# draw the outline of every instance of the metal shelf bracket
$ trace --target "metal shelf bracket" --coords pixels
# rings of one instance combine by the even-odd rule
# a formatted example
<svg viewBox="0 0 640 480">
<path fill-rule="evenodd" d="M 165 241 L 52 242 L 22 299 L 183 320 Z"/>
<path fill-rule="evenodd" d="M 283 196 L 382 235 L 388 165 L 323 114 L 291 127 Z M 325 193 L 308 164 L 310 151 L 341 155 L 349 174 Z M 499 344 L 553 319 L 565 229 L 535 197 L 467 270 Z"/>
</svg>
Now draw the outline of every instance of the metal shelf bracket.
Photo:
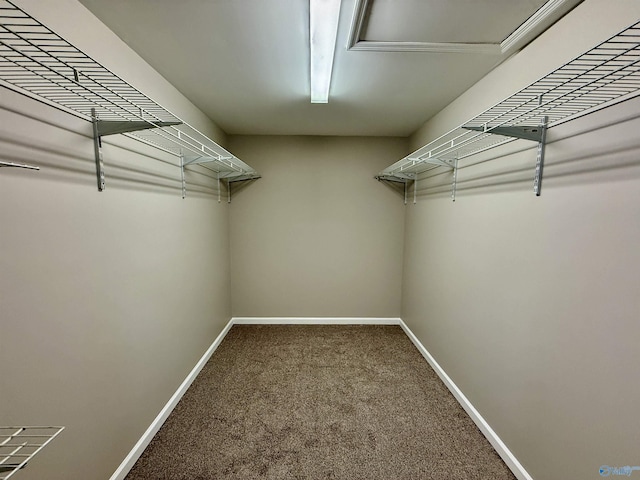
<svg viewBox="0 0 640 480">
<path fill-rule="evenodd" d="M 541 193 L 542 177 L 544 162 L 546 139 L 546 134 L 549 120 L 548 116 L 545 116 L 542 123 L 541 128 L 541 135 L 540 140 L 538 144 L 537 157 L 535 172 L 534 183 L 534 192 L 536 196 L 540 196 Z"/>
<path fill-rule="evenodd" d="M 400 183 L 406 184 L 415 179 L 415 174 L 405 174 L 399 173 L 392 175 L 378 175 L 374 177 L 376 180 L 381 181 Z"/>
<path fill-rule="evenodd" d="M 199 164 L 206 163 L 217 162 L 225 160 L 231 160 L 231 157 L 218 157 L 202 155 L 200 156 L 184 156 L 185 160 L 184 165 L 186 166 L 192 164 Z"/>
<path fill-rule="evenodd" d="M 159 128 L 178 125 L 182 124 L 182 122 L 166 121 L 156 121 L 152 122 L 142 121 L 124 121 L 102 120 L 96 119 L 99 136 L 104 136 L 116 134 L 127 133 L 155 128 Z"/>
<path fill-rule="evenodd" d="M 186 197 L 186 184 L 184 166 L 184 157 L 181 153 L 180 158 L 181 182 L 182 196 L 183 199 L 187 198 Z"/>
<path fill-rule="evenodd" d="M 452 196 L 452 200 L 454 203 L 456 199 L 457 181 L 458 160 L 457 158 L 456 158 L 454 162 L 453 172 L 452 187 L 452 191 L 451 198 Z"/>
<path fill-rule="evenodd" d="M 542 176 L 544 161 L 546 136 L 549 120 L 549 116 L 544 116 L 542 123 L 538 126 L 498 126 L 494 127 L 480 126 L 462 126 L 463 129 L 485 133 L 495 134 L 512 138 L 530 140 L 538 143 L 537 156 L 534 181 L 534 192 L 536 196 L 540 196 L 541 192 Z M 542 97 L 539 97 L 539 104 L 542 104 Z"/>
<path fill-rule="evenodd" d="M 105 181 L 104 166 L 101 141 L 101 137 L 98 128 L 98 121 L 95 109 L 91 108 L 91 114 L 93 129 L 94 151 L 96 166 L 97 183 L 98 191 L 103 191 L 105 187 Z"/>
<path fill-rule="evenodd" d="M 440 158 L 434 157 L 429 157 L 422 160 L 425 164 L 426 163 L 438 166 L 442 166 L 450 168 L 454 168 L 452 160 L 444 160 Z"/>
<path fill-rule="evenodd" d="M 543 126 L 499 126 L 495 127 L 463 126 L 462 128 L 469 130 L 505 136 L 513 138 L 531 140 L 537 142 L 542 142 L 542 134 Z"/>
<path fill-rule="evenodd" d="M 178 121 L 138 121 L 128 120 L 124 121 L 114 120 L 100 120 L 97 115 L 95 108 L 91 108 L 91 115 L 93 127 L 94 152 L 95 156 L 98 187 L 98 191 L 103 191 L 105 187 L 104 163 L 103 159 L 101 138 L 104 136 L 117 134 L 128 133 L 156 128 L 179 125 L 183 123 Z"/>
</svg>

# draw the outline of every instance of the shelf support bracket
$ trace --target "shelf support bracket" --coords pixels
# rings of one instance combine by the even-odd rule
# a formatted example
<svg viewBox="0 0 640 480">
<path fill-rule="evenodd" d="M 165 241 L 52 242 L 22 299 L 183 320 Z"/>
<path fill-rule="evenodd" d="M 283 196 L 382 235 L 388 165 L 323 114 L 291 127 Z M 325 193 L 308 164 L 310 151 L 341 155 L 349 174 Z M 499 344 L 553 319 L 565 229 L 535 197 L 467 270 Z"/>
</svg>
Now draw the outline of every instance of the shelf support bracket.
<svg viewBox="0 0 640 480">
<path fill-rule="evenodd" d="M 204 155 L 199 155 L 195 156 L 185 156 L 185 166 L 192 164 L 199 164 L 216 162 L 220 162 L 224 160 L 230 160 L 232 157 L 219 157 Z"/>
<path fill-rule="evenodd" d="M 101 140 L 98 125 L 99 121 L 96 114 L 95 108 L 91 108 L 91 113 L 93 132 L 94 150 L 96 166 L 97 183 L 98 191 L 102 192 L 105 188 L 105 179 Z"/>
<path fill-rule="evenodd" d="M 542 177 L 544 162 L 546 139 L 546 135 L 548 127 L 548 116 L 545 116 L 541 124 L 537 126 L 500 126 L 496 127 L 480 126 L 463 126 L 464 129 L 505 136 L 520 139 L 524 139 L 538 142 L 537 157 L 534 180 L 534 192 L 536 196 L 540 196 L 541 192 Z"/>
<path fill-rule="evenodd" d="M 543 117 L 543 122 L 541 126 L 541 136 L 540 140 L 538 144 L 536 166 L 535 170 L 534 183 L 534 192 L 536 196 L 540 196 L 541 192 L 542 178 L 544 162 L 545 150 L 546 138 L 546 134 L 548 126 L 548 116 Z"/>
<path fill-rule="evenodd" d="M 449 160 L 443 160 L 437 157 L 429 157 L 421 160 L 425 163 L 426 163 L 434 165 L 441 166 L 449 168 L 453 168 L 453 161 Z"/>
<path fill-rule="evenodd" d="M 457 157 L 454 161 L 453 168 L 452 190 L 452 195 L 451 193 L 452 200 L 454 203 L 456 199 L 457 181 L 458 160 L 458 158 Z"/>
<path fill-rule="evenodd" d="M 126 133 L 154 128 L 179 125 L 183 122 L 175 121 L 164 122 L 160 121 L 151 123 L 146 121 L 123 121 L 101 120 L 98 119 L 95 108 L 91 108 L 91 114 L 93 130 L 94 150 L 96 165 L 96 170 L 98 191 L 103 191 L 105 188 L 105 179 L 101 137 L 109 135 Z"/>
<path fill-rule="evenodd" d="M 524 139 L 537 142 L 541 142 L 543 137 L 543 126 L 501 126 L 497 127 L 477 126 L 463 126 L 462 128 L 469 130 L 498 135 L 520 139 Z"/>
<path fill-rule="evenodd" d="M 183 199 L 187 198 L 186 197 L 186 182 L 185 178 L 184 161 L 184 157 L 182 153 L 181 152 L 180 159 L 181 180 L 182 198 Z"/>
<path fill-rule="evenodd" d="M 134 132 L 136 131 L 180 125 L 183 122 L 175 121 L 156 121 L 152 122 L 144 121 L 122 121 L 100 120 L 96 118 L 97 128 L 99 136 L 105 136 L 109 135 Z M 92 109 L 92 116 L 96 110 Z"/>
<path fill-rule="evenodd" d="M 413 204 L 415 205 L 417 202 L 417 194 L 418 180 L 418 176 L 416 173 L 413 186 Z"/>
</svg>

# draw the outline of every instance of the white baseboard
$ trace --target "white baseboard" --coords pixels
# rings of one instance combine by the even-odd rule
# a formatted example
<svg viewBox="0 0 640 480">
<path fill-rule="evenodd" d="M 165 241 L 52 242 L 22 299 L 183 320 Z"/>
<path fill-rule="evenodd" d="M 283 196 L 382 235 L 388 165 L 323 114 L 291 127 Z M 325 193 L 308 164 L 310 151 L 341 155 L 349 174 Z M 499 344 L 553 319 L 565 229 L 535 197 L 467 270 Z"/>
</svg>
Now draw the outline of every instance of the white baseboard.
<svg viewBox="0 0 640 480">
<path fill-rule="evenodd" d="M 132 468 L 173 410 L 180 400 L 229 331 L 233 324 L 233 319 L 231 319 L 201 358 L 160 412 L 117 469 L 110 478 L 110 480 L 123 480 Z"/>
<path fill-rule="evenodd" d="M 404 322 L 400 320 L 399 324 L 406 334 L 454 396 L 460 404 L 494 448 L 518 480 L 533 480 L 532 478 L 504 443 L 457 386 L 441 367 Z"/>
<path fill-rule="evenodd" d="M 279 324 L 321 325 L 400 325 L 401 319 L 397 318 L 341 317 L 250 317 L 234 317 L 231 321 L 235 324 L 246 324 L 250 325 L 257 324 L 270 324 L 274 325 Z"/>
</svg>

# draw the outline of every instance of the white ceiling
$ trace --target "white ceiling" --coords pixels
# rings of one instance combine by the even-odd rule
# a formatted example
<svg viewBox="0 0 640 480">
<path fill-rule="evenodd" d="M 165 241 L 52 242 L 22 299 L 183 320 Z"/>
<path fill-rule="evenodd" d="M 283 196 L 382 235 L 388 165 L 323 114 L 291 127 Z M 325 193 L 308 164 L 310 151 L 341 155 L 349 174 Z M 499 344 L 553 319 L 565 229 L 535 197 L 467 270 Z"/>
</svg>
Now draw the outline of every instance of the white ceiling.
<svg viewBox="0 0 640 480">
<path fill-rule="evenodd" d="M 309 103 L 308 0 L 79 0 L 94 14 L 229 134 L 407 136 L 463 92 L 514 51 L 520 48 L 581 0 L 472 0 L 342 0 L 341 12 L 329 104 Z M 442 53 L 434 42 L 458 42 L 472 45 L 456 45 L 463 53 Z M 491 53 L 479 53 L 478 46 Z M 517 30 L 530 17 L 529 23 Z M 503 42 L 515 30 L 516 34 Z"/>
</svg>

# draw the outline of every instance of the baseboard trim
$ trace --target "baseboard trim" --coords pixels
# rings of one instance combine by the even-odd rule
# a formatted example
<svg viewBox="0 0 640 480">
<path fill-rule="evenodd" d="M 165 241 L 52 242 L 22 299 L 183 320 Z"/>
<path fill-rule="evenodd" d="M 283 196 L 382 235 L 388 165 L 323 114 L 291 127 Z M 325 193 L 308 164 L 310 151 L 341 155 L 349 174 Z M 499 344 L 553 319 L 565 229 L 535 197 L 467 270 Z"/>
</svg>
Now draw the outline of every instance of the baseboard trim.
<svg viewBox="0 0 640 480">
<path fill-rule="evenodd" d="M 359 317 L 234 317 L 232 320 L 234 324 L 243 325 L 255 325 L 259 324 L 272 325 L 294 324 L 301 325 L 400 325 L 401 318 L 381 318 Z"/>
<path fill-rule="evenodd" d="M 491 444 L 518 480 L 534 480 L 524 468 L 513 454 L 486 421 L 457 386 L 413 333 L 404 321 L 400 320 L 399 324 L 406 334 L 437 374 L 453 395 Z"/>
<path fill-rule="evenodd" d="M 120 465 L 109 479 L 112 480 L 123 480 L 132 468 L 161 427 L 195 379 L 209 359 L 225 337 L 233 324 L 233 319 L 231 319 L 201 358 L 160 412 Z"/>
</svg>

